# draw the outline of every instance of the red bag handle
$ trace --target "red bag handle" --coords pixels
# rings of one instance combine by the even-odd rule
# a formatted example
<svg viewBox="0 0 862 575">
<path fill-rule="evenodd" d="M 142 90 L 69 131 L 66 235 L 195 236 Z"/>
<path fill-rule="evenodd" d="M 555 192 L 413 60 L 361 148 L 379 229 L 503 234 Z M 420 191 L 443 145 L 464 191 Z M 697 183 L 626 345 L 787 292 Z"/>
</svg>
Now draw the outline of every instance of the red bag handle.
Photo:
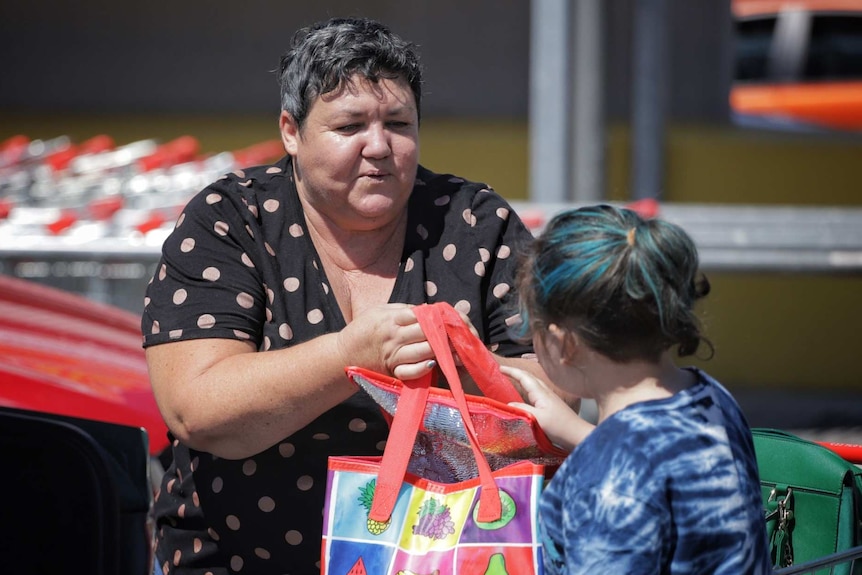
<svg viewBox="0 0 862 575">
<path fill-rule="evenodd" d="M 403 381 L 400 395 L 392 421 L 389 434 L 377 477 L 369 518 L 376 521 L 385 522 L 391 517 L 409 461 L 416 435 L 421 423 L 434 374 L 430 373 L 418 379 Z"/>
<path fill-rule="evenodd" d="M 504 401 L 520 401 L 521 399 L 510 382 L 502 374 L 492 355 L 464 324 L 458 312 L 447 303 L 417 305 L 414 312 L 435 354 L 439 366 L 446 378 L 464 423 L 466 433 L 476 460 L 481 486 L 478 516 L 479 522 L 491 522 L 501 519 L 502 504 L 492 471 L 480 447 L 450 345 L 450 340 L 468 371 L 485 394 Z M 369 516 L 373 520 L 384 522 L 390 519 L 408 464 L 414 441 L 423 417 L 433 375 L 429 374 L 414 380 L 404 381 L 377 478 L 374 496 Z M 514 399 L 499 399 L 513 396 L 509 392 L 516 394 Z"/>
<path fill-rule="evenodd" d="M 497 361 L 484 345 L 465 324 L 460 315 L 452 306 L 444 302 L 433 304 L 425 304 L 414 309 L 421 324 L 420 315 L 424 314 L 428 308 L 432 308 L 441 321 L 452 347 L 457 352 L 462 363 L 486 397 L 490 397 L 503 403 L 522 402 L 522 398 L 508 378 L 501 372 Z M 423 324 L 423 329 L 428 337 L 427 331 Z"/>
</svg>

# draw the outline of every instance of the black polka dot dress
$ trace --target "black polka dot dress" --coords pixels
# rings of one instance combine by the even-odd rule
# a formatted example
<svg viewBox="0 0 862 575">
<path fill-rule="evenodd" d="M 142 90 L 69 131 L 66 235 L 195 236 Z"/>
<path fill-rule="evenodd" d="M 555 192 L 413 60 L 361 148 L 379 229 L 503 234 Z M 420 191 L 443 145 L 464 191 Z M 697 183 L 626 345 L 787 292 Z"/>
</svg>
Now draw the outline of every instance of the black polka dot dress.
<svg viewBox="0 0 862 575">
<path fill-rule="evenodd" d="M 164 244 L 161 262 L 147 290 L 142 323 L 144 347 L 195 338 L 227 338 L 254 341 L 261 352 L 287 347 L 345 327 L 345 323 L 308 233 L 293 180 L 289 157 L 275 164 L 230 173 L 197 194 L 187 205 Z M 230 573 L 310 575 L 319 573 L 323 508 L 328 455 L 381 454 L 389 430 L 377 406 L 361 391 L 296 433 L 263 452 L 243 460 L 224 460 L 173 442 L 174 463 L 166 473 L 156 501 L 157 560 L 165 573 L 226 575 Z M 510 300 L 518 248 L 532 236 L 506 202 L 488 187 L 449 175 L 439 175 L 420 167 L 408 207 L 408 228 L 399 271 L 389 302 L 416 303 L 446 301 L 467 313 L 489 348 L 504 356 L 532 354 L 532 348 L 510 341 L 507 331 L 514 311 Z"/>
</svg>

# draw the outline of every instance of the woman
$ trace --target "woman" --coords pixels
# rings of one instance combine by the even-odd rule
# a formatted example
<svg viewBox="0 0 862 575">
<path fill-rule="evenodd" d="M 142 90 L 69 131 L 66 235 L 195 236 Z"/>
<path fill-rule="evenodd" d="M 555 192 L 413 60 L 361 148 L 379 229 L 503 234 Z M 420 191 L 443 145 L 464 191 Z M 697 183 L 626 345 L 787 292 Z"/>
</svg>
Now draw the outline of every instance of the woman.
<svg viewBox="0 0 862 575">
<path fill-rule="evenodd" d="M 531 235 L 502 198 L 483 185 L 418 167 L 421 70 L 415 49 L 378 22 L 359 19 L 335 19 L 298 31 L 280 66 L 282 109 L 279 125 L 287 156 L 277 163 L 228 174 L 191 200 L 164 246 L 162 262 L 148 289 L 142 327 L 154 393 L 174 440 L 174 463 L 166 474 L 156 505 L 158 565 L 167 573 L 265 573 L 301 575 L 318 572 L 327 458 L 331 454 L 380 454 L 388 429 L 376 405 L 348 381 L 343 368 L 353 364 L 406 379 L 420 376 L 433 366 L 431 352 L 410 305 L 445 300 L 454 305 L 504 363 L 542 374 L 528 347 L 507 337 L 507 304 L 514 275 L 514 252 Z"/>
<path fill-rule="evenodd" d="M 598 426 L 583 440 L 582 423 L 541 380 L 516 369 L 500 368 L 520 384 L 530 404 L 517 404 L 534 414 L 552 441 L 573 450 L 542 494 L 539 513 L 548 575 L 608 573 L 672 575 L 691 574 L 761 575 L 771 573 L 761 502 L 760 483 L 750 430 L 734 398 L 717 382 L 699 369 L 676 367 L 673 352 L 682 357 L 694 354 L 703 340 L 692 306 L 710 290 L 705 278 L 698 278 L 698 256 L 691 238 L 678 226 L 656 219 L 644 221 L 634 211 L 596 205 L 558 214 L 531 248 L 519 279 L 522 325 L 531 335 L 540 362 L 549 378 L 566 391 L 597 401 Z"/>
</svg>

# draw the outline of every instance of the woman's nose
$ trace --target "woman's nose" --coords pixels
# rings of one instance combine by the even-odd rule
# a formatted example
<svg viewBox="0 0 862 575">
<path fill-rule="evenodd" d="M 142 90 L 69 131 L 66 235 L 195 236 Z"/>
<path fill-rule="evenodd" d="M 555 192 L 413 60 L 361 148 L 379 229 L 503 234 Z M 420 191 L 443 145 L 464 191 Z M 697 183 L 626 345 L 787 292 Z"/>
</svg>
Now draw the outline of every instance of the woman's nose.
<svg viewBox="0 0 862 575">
<path fill-rule="evenodd" d="M 382 158 L 386 157 L 391 153 L 391 149 L 388 132 L 383 125 L 372 124 L 367 130 L 365 146 L 362 153 L 367 157 L 372 158 Z"/>
</svg>

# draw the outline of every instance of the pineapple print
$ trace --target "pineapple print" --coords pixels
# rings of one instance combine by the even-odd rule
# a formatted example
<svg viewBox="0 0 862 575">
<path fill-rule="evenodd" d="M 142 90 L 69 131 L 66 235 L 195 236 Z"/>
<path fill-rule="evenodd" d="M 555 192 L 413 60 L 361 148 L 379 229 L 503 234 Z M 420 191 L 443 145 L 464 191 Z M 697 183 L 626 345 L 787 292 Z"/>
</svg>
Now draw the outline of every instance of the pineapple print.
<svg viewBox="0 0 862 575">
<path fill-rule="evenodd" d="M 419 518 L 417 523 L 412 528 L 413 535 L 424 536 L 433 539 L 443 539 L 447 536 L 455 533 L 454 523 L 451 519 L 451 514 L 448 506 L 433 498 L 429 498 L 423 502 L 418 512 Z"/>
<path fill-rule="evenodd" d="M 360 496 L 358 500 L 366 510 L 366 514 L 370 514 L 376 484 L 376 480 L 372 479 L 360 489 Z M 389 527 L 391 520 L 384 522 L 377 521 L 367 517 L 366 527 L 369 532 L 374 535 L 380 535 Z"/>
</svg>

